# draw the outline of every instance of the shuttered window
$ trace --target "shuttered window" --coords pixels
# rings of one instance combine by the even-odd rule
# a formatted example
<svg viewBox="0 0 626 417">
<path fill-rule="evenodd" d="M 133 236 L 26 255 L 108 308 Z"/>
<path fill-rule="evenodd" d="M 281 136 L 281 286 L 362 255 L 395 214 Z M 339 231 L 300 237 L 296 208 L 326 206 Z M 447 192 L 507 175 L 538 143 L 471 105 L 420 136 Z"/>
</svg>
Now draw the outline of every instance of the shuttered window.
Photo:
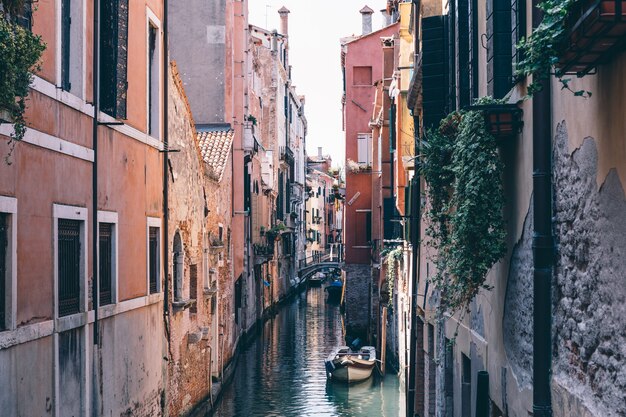
<svg viewBox="0 0 626 417">
<path fill-rule="evenodd" d="M 64 316 L 80 312 L 80 257 L 81 259 L 80 221 L 74 220 L 58 219 L 58 312 L 59 316 Z"/>
<path fill-rule="evenodd" d="M 423 124 L 426 129 L 438 126 L 440 121 L 447 113 L 448 79 L 448 65 L 447 61 L 448 53 L 448 48 L 446 43 L 445 22 L 445 17 L 441 16 L 433 16 L 422 19 L 422 35 L 423 65 L 422 69 L 423 101 Z"/>
<path fill-rule="evenodd" d="M 100 290 L 99 301 L 100 305 L 107 305 L 112 303 L 113 267 L 113 225 L 110 223 L 99 223 L 99 257 L 98 261 L 99 265 L 99 286 Z"/>
<path fill-rule="evenodd" d="M 523 58 L 521 51 L 518 50 L 516 46 L 520 41 L 521 39 L 526 37 L 526 0 L 512 0 L 512 16 L 513 20 L 512 29 L 512 37 L 513 73 L 515 73 L 515 68 Z"/>
<path fill-rule="evenodd" d="M 478 0 L 469 0 L 470 10 L 469 9 L 470 17 L 469 19 L 470 23 L 470 28 L 471 38 L 469 43 L 470 49 L 470 78 L 471 98 L 475 99 L 479 97 L 479 71 L 478 56 L 479 44 L 478 21 Z"/>
<path fill-rule="evenodd" d="M 488 94 L 497 99 L 504 97 L 510 90 L 513 84 L 512 61 L 512 7 L 511 0 L 487 0 L 487 68 Z"/>
<path fill-rule="evenodd" d="M 457 6 L 457 0 L 449 0 L 449 12 L 446 18 L 446 42 L 448 46 L 448 53 L 447 57 L 448 63 L 448 70 L 447 72 L 449 81 L 447 103 L 448 107 L 448 113 L 457 109 L 457 65 L 456 57 L 457 55 L 457 41 L 456 37 L 457 27 L 457 18 L 456 14 Z"/>
<path fill-rule="evenodd" d="M 8 256 L 7 252 L 8 248 L 8 215 L 5 213 L 0 213 L 0 330 L 7 330 L 6 319 L 6 306 L 7 308 L 6 297 L 7 293 L 6 288 L 8 281 L 8 264 L 7 260 Z"/>
<path fill-rule="evenodd" d="M 358 133 L 357 137 L 358 163 L 366 165 L 371 167 L 372 161 L 372 133 Z"/>
<path fill-rule="evenodd" d="M 71 87 L 70 78 L 70 37 L 71 15 L 71 0 L 62 0 L 61 9 L 61 86 L 63 90 L 69 91 Z"/>
<path fill-rule="evenodd" d="M 114 118 L 126 119 L 127 109 L 127 77 L 128 33 L 128 0 L 109 0 L 100 2 L 100 66 L 99 70 L 100 80 L 100 109 Z"/>
<path fill-rule="evenodd" d="M 456 51 L 458 66 L 457 77 L 457 85 L 458 107 L 461 109 L 471 104 L 471 89 L 470 82 L 471 70 L 470 65 L 471 57 L 470 59 L 471 50 L 470 43 L 471 39 L 470 26 L 470 0 L 456 0 L 457 10 L 457 16 L 456 23 L 457 27 L 456 34 L 457 44 Z"/>
<path fill-rule="evenodd" d="M 158 285 L 159 267 L 160 269 L 159 260 L 159 228 L 155 227 L 149 227 L 149 266 L 149 288 L 150 294 L 158 292 Z"/>
</svg>

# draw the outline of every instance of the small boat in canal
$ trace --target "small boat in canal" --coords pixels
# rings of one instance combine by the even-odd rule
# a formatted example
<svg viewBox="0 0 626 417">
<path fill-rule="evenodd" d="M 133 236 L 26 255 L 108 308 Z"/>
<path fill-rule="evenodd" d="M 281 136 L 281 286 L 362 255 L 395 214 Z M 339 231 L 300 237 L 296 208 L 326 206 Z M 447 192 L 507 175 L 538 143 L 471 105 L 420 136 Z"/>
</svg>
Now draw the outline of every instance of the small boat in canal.
<svg viewBox="0 0 626 417">
<path fill-rule="evenodd" d="M 328 292 L 328 301 L 339 301 L 341 298 L 343 287 L 343 283 L 340 279 L 336 279 L 329 285 L 324 289 Z"/>
<path fill-rule="evenodd" d="M 321 286 L 323 282 L 326 278 L 325 274 L 318 272 L 308 279 L 309 286 L 312 287 L 321 287 Z"/>
<path fill-rule="evenodd" d="M 348 346 L 338 346 L 329 355 L 325 361 L 325 367 L 328 378 L 349 383 L 363 381 L 371 377 L 376 361 L 376 355 L 375 348 L 371 346 L 365 346 L 356 351 L 351 350 Z"/>
</svg>

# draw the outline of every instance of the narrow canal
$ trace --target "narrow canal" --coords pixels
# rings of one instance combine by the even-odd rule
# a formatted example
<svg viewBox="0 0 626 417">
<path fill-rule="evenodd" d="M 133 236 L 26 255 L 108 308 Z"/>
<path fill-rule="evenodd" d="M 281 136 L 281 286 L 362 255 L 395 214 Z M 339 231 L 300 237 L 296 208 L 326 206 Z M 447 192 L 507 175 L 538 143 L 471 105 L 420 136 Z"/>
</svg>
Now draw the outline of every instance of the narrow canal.
<svg viewBox="0 0 626 417">
<path fill-rule="evenodd" d="M 260 336 L 241 355 L 232 384 L 226 389 L 214 415 L 220 417 L 247 417 L 258 416 L 269 417 L 322 416 L 364 416 L 399 417 L 404 416 L 404 396 L 396 376 L 390 374 L 383 378 L 377 375 L 362 383 L 348 386 L 344 384 L 327 381 L 323 362 L 332 347 L 343 343 L 341 314 L 338 306 L 325 303 L 325 291 L 321 288 L 311 288 L 300 294 L 274 318 L 266 323 Z"/>
</svg>

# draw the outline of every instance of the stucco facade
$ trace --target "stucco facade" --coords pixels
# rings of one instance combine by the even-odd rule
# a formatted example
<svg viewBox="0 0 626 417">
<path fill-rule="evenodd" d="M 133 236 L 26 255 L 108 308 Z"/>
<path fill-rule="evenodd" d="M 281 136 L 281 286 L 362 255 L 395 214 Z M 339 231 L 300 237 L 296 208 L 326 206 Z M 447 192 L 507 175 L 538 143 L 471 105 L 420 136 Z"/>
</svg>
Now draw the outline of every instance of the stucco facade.
<svg viewBox="0 0 626 417">
<path fill-rule="evenodd" d="M 88 415 L 93 409 L 107 415 L 160 415 L 164 373 L 163 350 L 163 271 L 160 263 L 155 264 L 156 292 L 150 289 L 149 252 L 149 229 L 154 227 L 157 247 L 162 238 L 162 136 L 161 64 L 154 61 L 156 94 L 149 110 L 146 87 L 148 74 L 148 24 L 156 28 L 156 54 L 161 52 L 162 1 L 136 1 L 129 4 L 126 115 L 119 125 L 106 125 L 116 120 L 101 111 L 97 128 L 98 153 L 93 146 L 92 44 L 93 14 L 91 3 L 81 3 L 81 18 L 74 21 L 74 29 L 85 42 L 70 53 L 75 70 L 71 90 L 61 90 L 61 40 L 55 35 L 60 29 L 56 9 L 60 2 L 41 2 L 34 12 L 33 30 L 48 45 L 42 57 L 42 70 L 35 77 L 29 98 L 26 116 L 28 127 L 24 140 L 16 144 L 8 163 L 0 163 L 0 211 L 8 214 L 11 227 L 10 317 L 5 330 L 0 332 L 0 383 L 4 388 L 0 400 L 0 406 L 7 415 L 40 416 Z M 107 224 L 110 259 L 101 257 L 100 262 L 110 264 L 110 299 L 98 291 L 97 324 L 94 309 L 94 245 L 98 244 L 101 224 Z M 59 267 L 67 248 L 60 245 L 60 235 L 67 236 L 61 224 L 77 233 L 72 238 L 78 245 L 76 269 Z M 66 301 L 60 294 L 60 283 L 70 280 L 67 270 L 79 278 L 76 309 L 61 310 Z M 12 125 L 3 123 L 0 127 L 1 154 L 6 157 Z M 93 210 L 92 173 L 97 154 L 97 214 Z M 156 118 L 158 128 L 149 133 L 148 111 Z M 98 339 L 93 338 L 97 325 Z M 93 228 L 96 219 L 100 227 Z"/>
</svg>

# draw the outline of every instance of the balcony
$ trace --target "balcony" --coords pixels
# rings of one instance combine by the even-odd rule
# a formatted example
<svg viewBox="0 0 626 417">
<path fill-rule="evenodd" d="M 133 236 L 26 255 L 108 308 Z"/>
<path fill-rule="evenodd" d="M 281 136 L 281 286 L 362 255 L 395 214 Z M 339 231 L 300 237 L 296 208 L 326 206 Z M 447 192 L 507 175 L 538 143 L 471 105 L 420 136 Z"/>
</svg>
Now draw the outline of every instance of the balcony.
<svg viewBox="0 0 626 417">
<path fill-rule="evenodd" d="M 294 156 L 293 152 L 289 147 L 285 146 L 281 146 L 279 149 L 280 153 L 280 160 L 285 162 L 290 165 L 294 163 Z"/>
<path fill-rule="evenodd" d="M 566 21 L 566 40 L 557 67 L 560 73 L 573 73 L 579 76 L 587 74 L 601 64 L 608 62 L 626 43 L 626 1 L 620 0 L 580 0 L 573 5 Z"/>
</svg>

